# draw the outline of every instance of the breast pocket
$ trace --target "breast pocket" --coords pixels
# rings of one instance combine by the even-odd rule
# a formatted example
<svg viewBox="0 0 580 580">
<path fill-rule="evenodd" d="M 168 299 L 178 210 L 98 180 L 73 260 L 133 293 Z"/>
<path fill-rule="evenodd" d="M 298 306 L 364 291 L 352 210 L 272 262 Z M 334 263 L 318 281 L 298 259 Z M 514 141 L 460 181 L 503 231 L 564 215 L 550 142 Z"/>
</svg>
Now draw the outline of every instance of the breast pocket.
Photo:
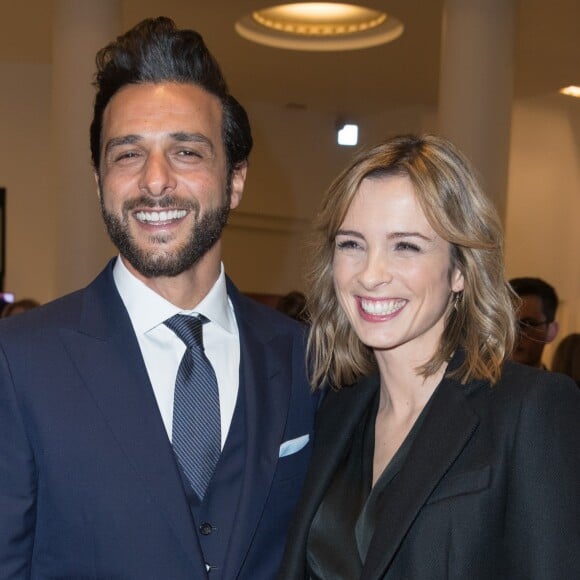
<svg viewBox="0 0 580 580">
<path fill-rule="evenodd" d="M 299 476 L 303 478 L 307 468 L 311 453 L 311 443 L 307 442 L 300 450 L 289 455 L 285 455 L 278 458 L 276 470 L 274 477 L 275 482 L 282 482 L 287 481 Z"/>
<path fill-rule="evenodd" d="M 481 492 L 490 486 L 491 476 L 491 466 L 487 465 L 481 469 L 471 471 L 444 478 L 435 489 L 426 504 L 432 504 L 444 500 L 459 496 Z"/>
</svg>

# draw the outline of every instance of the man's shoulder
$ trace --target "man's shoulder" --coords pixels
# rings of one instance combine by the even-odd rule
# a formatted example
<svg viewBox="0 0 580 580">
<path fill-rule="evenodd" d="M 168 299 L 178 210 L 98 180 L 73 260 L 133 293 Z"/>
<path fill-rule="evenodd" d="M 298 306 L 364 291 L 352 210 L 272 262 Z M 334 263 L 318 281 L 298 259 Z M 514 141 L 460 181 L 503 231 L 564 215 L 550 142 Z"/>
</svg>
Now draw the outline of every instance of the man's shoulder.
<svg viewBox="0 0 580 580">
<path fill-rule="evenodd" d="M 6 319 L 0 320 L 0 338 L 2 342 L 6 338 L 12 341 L 16 340 L 20 337 L 30 341 L 35 335 L 48 333 L 52 330 L 66 327 L 77 326 L 86 305 L 94 307 L 101 296 L 103 300 L 108 292 L 102 290 L 109 286 L 112 292 L 114 288 L 106 270 L 86 287 L 72 292 L 31 310 Z"/>
<path fill-rule="evenodd" d="M 82 295 L 85 290 L 78 290 L 74 292 L 56 299 L 50 302 L 31 310 L 0 321 L 0 335 L 8 333 L 13 336 L 20 332 L 27 333 L 36 328 L 49 327 L 55 325 L 60 326 L 64 325 L 78 312 L 82 302 Z"/>
</svg>

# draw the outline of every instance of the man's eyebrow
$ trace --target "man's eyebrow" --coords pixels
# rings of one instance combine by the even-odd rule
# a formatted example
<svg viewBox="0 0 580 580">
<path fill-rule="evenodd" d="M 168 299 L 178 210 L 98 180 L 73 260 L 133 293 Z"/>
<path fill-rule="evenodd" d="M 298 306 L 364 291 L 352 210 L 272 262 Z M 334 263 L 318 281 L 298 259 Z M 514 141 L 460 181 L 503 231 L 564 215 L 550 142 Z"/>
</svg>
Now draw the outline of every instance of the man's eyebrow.
<svg viewBox="0 0 580 580">
<path fill-rule="evenodd" d="M 204 135 L 200 133 L 180 132 L 175 132 L 170 134 L 170 137 L 176 141 L 181 142 L 193 142 L 203 144 L 207 146 L 213 153 L 214 150 L 214 146 L 212 142 L 209 138 Z"/>
<path fill-rule="evenodd" d="M 207 146 L 212 153 L 214 152 L 214 147 L 212 141 L 207 137 L 201 133 L 179 132 L 170 133 L 170 137 L 177 142 L 183 142 L 198 143 Z M 105 155 L 107 155 L 113 148 L 121 146 L 135 144 L 143 140 L 142 136 L 135 134 L 130 134 L 112 138 L 105 144 Z"/>
<path fill-rule="evenodd" d="M 130 144 L 134 144 L 138 142 L 143 138 L 138 135 L 131 134 L 112 138 L 106 143 L 104 152 L 106 156 L 110 151 L 112 149 L 116 147 L 125 145 Z"/>
</svg>

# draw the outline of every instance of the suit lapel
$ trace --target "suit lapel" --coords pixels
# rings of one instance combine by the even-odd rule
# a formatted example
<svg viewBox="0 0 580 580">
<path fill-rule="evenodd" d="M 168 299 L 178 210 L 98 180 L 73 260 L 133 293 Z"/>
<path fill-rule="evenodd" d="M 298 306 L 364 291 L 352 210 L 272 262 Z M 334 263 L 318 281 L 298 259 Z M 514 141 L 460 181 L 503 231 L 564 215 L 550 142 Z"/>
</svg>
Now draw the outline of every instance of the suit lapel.
<svg viewBox="0 0 580 580">
<path fill-rule="evenodd" d="M 329 391 L 322 402 L 315 427 L 315 437 L 312 457 L 300 500 L 289 533 L 289 537 L 301 539 L 287 544 L 280 577 L 287 578 L 301 577 L 306 559 L 306 545 L 311 523 L 326 491 L 345 453 L 348 449 L 353 434 L 374 399 L 379 387 L 378 376 L 374 375 L 363 379 L 351 387 L 344 387 L 339 392 Z"/>
<path fill-rule="evenodd" d="M 444 379 L 435 392 L 429 404 L 429 408 L 403 468 L 389 486 L 377 506 L 376 531 L 370 544 L 361 578 L 365 580 L 376 580 L 383 578 L 393 558 L 410 527 L 432 492 L 470 439 L 477 427 L 479 420 L 466 400 L 463 387 L 457 382 L 451 379 Z"/>
<path fill-rule="evenodd" d="M 361 418 L 368 409 L 374 399 L 379 387 L 379 377 L 374 375 L 363 379 L 351 387 L 345 387 L 338 392 L 329 392 L 322 403 L 319 417 L 315 429 L 315 444 L 311 464 L 317 466 L 307 484 L 312 485 L 312 497 L 306 499 L 317 508 L 338 466 L 349 446 L 353 433 L 360 423 Z M 310 495 L 305 491 L 304 496 Z"/>
<path fill-rule="evenodd" d="M 197 541 L 189 508 L 183 489 L 169 440 L 165 431 L 139 347 L 128 315 L 114 286 L 111 264 L 94 283 L 86 289 L 79 330 L 63 330 L 63 340 L 77 366 L 79 372 L 94 401 L 143 486 L 157 505 L 180 542 L 199 577 L 205 577 L 204 559 Z"/>
<path fill-rule="evenodd" d="M 233 578 L 237 576 L 255 532 L 270 490 L 278 460 L 279 448 L 284 432 L 291 394 L 287 384 L 292 381 L 289 352 L 294 348 L 289 337 L 279 335 L 268 325 L 264 326 L 259 316 L 252 315 L 243 299 L 230 282 L 228 292 L 234 305 L 240 336 L 241 359 L 240 374 L 240 392 L 244 393 L 246 409 L 245 418 L 246 454 L 239 506 L 232 531 L 223 577 Z"/>
</svg>

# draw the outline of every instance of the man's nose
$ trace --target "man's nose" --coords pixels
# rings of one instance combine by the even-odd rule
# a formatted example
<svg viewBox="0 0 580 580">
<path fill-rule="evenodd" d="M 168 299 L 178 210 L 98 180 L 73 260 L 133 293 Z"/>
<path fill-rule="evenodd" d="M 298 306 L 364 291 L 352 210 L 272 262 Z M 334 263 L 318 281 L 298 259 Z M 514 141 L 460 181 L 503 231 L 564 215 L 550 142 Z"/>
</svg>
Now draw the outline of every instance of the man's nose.
<svg viewBox="0 0 580 580">
<path fill-rule="evenodd" d="M 174 189 L 176 184 L 174 173 L 169 162 L 163 153 L 159 152 L 154 152 L 149 154 L 146 161 L 143 166 L 139 182 L 139 186 L 140 190 L 153 196 L 161 196 Z"/>
</svg>

